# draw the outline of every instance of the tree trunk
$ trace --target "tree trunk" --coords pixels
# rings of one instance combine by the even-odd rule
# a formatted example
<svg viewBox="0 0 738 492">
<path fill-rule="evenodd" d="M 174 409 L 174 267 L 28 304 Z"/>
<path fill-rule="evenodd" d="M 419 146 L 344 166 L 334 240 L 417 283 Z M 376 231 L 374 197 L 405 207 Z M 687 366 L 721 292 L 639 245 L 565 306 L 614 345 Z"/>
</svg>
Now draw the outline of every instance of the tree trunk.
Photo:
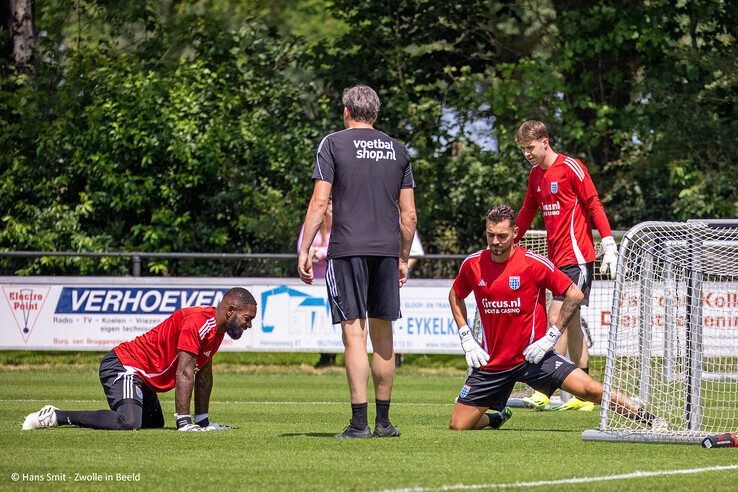
<svg viewBox="0 0 738 492">
<path fill-rule="evenodd" d="M 9 0 L 9 7 L 8 29 L 11 40 L 11 56 L 17 68 L 22 71 L 30 73 L 33 69 L 33 48 L 36 42 L 34 27 L 34 0 Z"/>
</svg>

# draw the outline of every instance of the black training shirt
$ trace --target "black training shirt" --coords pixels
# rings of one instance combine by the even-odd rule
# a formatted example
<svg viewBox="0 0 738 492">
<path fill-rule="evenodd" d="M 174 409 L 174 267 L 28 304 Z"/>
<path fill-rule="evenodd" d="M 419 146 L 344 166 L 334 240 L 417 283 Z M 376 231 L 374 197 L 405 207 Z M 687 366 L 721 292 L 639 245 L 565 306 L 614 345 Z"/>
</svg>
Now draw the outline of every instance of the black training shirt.
<svg viewBox="0 0 738 492">
<path fill-rule="evenodd" d="M 332 182 L 333 222 L 328 251 L 328 258 L 352 256 L 399 256 L 400 244 L 400 222 L 398 205 L 399 193 L 402 188 L 414 188 L 414 181 L 408 153 L 403 145 L 380 131 L 368 128 L 351 128 L 327 135 L 319 144 L 312 179 Z"/>
</svg>

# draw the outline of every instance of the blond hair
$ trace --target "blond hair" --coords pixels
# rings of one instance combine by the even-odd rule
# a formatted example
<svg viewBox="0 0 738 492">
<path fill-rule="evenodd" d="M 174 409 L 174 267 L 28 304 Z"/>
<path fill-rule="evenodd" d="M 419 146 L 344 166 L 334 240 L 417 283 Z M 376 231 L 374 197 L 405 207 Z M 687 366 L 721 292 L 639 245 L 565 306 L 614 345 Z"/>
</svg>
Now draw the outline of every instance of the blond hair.
<svg viewBox="0 0 738 492">
<path fill-rule="evenodd" d="M 520 145 L 536 140 L 544 138 L 548 138 L 548 130 L 546 126 L 543 122 L 536 120 L 528 120 L 519 127 L 515 134 L 515 142 Z"/>
</svg>

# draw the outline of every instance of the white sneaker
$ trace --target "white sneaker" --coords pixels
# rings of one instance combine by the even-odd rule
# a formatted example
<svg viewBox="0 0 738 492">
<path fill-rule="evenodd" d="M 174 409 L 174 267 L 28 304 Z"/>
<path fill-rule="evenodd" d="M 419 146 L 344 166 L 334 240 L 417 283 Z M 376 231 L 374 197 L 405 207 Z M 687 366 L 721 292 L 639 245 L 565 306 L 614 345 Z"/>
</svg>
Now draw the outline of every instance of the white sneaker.
<svg viewBox="0 0 738 492">
<path fill-rule="evenodd" d="M 43 428 L 54 427 L 58 425 L 56 414 L 57 408 L 51 405 L 46 405 L 39 411 L 30 414 L 26 417 L 22 426 L 22 430 L 30 430 Z"/>
</svg>

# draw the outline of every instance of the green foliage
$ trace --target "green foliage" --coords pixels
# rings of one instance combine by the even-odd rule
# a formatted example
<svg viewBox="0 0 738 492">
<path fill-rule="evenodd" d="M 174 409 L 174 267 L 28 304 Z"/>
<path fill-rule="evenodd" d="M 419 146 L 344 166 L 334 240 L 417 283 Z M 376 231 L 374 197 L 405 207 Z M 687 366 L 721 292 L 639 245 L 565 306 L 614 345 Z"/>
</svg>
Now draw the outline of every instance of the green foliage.
<svg viewBox="0 0 738 492">
<path fill-rule="evenodd" d="M 581 157 L 589 167 L 614 227 L 622 230 L 647 219 L 679 220 L 699 216 L 725 217 L 738 215 L 738 173 L 734 164 L 738 116 L 738 6 L 723 0 L 692 2 L 583 2 L 576 0 L 473 1 L 462 3 L 421 0 L 362 2 L 319 0 L 164 2 L 137 0 L 123 4 L 86 0 L 78 2 L 38 2 L 36 24 L 40 32 L 35 75 L 18 74 L 10 63 L 0 59 L 0 248 L 12 250 L 292 252 L 312 184 L 309 179 L 315 148 L 323 134 L 340 129 L 341 89 L 361 81 L 378 89 L 383 105 L 377 127 L 407 143 L 413 157 L 420 231 L 428 252 L 468 253 L 482 245 L 482 218 L 488 206 L 503 201 L 520 205 L 529 169 L 511 137 L 520 122 L 535 117 L 549 122 L 557 149 Z M 161 275 L 293 275 L 293 263 L 158 261 L 144 262 L 147 273 Z M 23 274 L 124 274 L 130 271 L 129 259 L 43 258 L 35 261 L 0 259 L 3 272 Z M 422 265 L 421 275 L 449 276 L 455 265 Z"/>
<path fill-rule="evenodd" d="M 295 209 L 308 193 L 314 142 L 320 137 L 324 102 L 318 98 L 309 115 L 298 85 L 291 79 L 298 53 L 293 45 L 271 36 L 267 28 L 254 21 L 232 31 L 221 32 L 218 24 L 202 20 L 191 41 L 201 53 L 193 62 L 182 59 L 175 65 L 149 66 L 136 55 L 107 48 L 74 54 L 60 74 L 55 96 L 44 109 L 53 116 L 45 118 L 30 111 L 44 106 L 39 85 L 44 81 L 9 77 L 7 84 L 16 83 L 7 92 L 17 100 L 8 102 L 4 148 L 10 148 L 21 132 L 26 134 L 27 152 L 4 155 L 2 193 L 5 229 L 0 237 L 0 246 L 13 249 L 93 251 L 113 250 L 250 252 L 291 250 L 300 218 Z M 89 273 L 76 260 L 59 260 L 47 265 L 36 261 L 18 273 L 48 271 Z M 198 274 L 198 268 L 178 271 L 175 262 L 151 262 L 148 270 L 162 274 Z M 111 262 L 109 273 L 121 273 L 121 262 Z M 206 265 L 210 273 L 218 266 Z"/>
</svg>

